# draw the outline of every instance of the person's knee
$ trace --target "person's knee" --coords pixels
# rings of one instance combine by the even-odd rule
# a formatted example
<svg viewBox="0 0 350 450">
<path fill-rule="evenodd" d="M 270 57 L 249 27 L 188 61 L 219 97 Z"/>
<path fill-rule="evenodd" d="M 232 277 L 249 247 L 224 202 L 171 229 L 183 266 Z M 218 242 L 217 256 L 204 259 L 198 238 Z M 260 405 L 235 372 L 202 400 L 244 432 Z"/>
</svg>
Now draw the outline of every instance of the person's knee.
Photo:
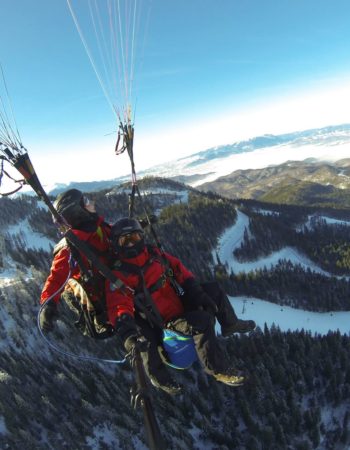
<svg viewBox="0 0 350 450">
<path fill-rule="evenodd" d="M 190 322 L 194 330 L 198 332 L 204 332 L 211 328 L 213 328 L 215 324 L 215 317 L 207 311 L 202 310 L 200 311 L 194 311 L 192 316 Z"/>
<path fill-rule="evenodd" d="M 211 282 L 207 282 L 201 283 L 201 285 L 202 289 L 207 293 L 216 304 L 220 304 L 223 295 L 225 295 L 224 291 L 222 289 L 218 283 L 219 282 L 213 281 L 209 281 Z"/>
</svg>

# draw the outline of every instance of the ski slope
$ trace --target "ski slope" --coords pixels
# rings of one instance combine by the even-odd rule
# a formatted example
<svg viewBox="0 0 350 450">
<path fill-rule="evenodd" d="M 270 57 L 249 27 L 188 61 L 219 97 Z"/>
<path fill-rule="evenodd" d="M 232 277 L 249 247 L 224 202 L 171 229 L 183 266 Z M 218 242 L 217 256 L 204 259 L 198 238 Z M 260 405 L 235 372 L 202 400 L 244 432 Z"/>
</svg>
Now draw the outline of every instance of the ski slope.
<svg viewBox="0 0 350 450">
<path fill-rule="evenodd" d="M 263 299 L 244 297 L 235 297 L 231 296 L 230 300 L 238 316 L 243 319 L 253 319 L 259 327 L 263 328 L 265 324 L 270 327 L 274 324 L 279 327 L 282 331 L 299 331 L 303 329 L 314 334 L 326 334 L 330 331 L 335 331 L 339 330 L 342 334 L 350 334 L 350 311 L 319 313 L 307 311 L 279 305 L 268 302 Z M 217 247 L 213 252 L 213 258 L 216 259 L 217 253 L 222 264 L 225 264 L 236 273 L 243 272 L 248 272 L 265 267 L 270 268 L 278 263 L 280 259 L 290 260 L 293 264 L 299 264 L 314 271 L 327 276 L 332 275 L 324 271 L 314 263 L 295 249 L 287 247 L 268 256 L 254 261 L 241 263 L 234 257 L 233 252 L 235 248 L 239 247 L 243 239 L 243 235 L 246 227 L 248 231 L 249 219 L 242 211 L 237 210 L 237 220 L 235 224 L 224 232 L 221 236 Z M 220 332 L 220 328 L 217 324 L 217 332 Z"/>
</svg>

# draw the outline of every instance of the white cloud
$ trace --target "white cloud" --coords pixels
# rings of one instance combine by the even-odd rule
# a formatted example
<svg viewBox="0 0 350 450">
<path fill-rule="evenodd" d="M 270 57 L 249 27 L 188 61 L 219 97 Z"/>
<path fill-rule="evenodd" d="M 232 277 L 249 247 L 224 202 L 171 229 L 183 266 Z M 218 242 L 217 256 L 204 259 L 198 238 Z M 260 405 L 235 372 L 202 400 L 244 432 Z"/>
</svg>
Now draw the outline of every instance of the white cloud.
<svg viewBox="0 0 350 450">
<path fill-rule="evenodd" d="M 349 110 L 350 98 L 350 82 L 342 85 L 330 87 L 326 90 L 306 91 L 265 102 L 245 110 L 226 112 L 220 117 L 208 117 L 189 123 L 178 123 L 162 131 L 154 130 L 137 138 L 135 146 L 140 168 L 147 167 L 213 147 L 265 134 L 278 134 L 350 122 Z"/>
<path fill-rule="evenodd" d="M 179 122 L 159 130 L 155 121 L 155 128 L 144 131 L 136 125 L 135 136 L 134 156 L 137 171 L 207 149 L 264 134 L 278 134 L 350 122 L 348 107 L 350 103 L 350 84 L 343 81 L 343 85 L 334 85 L 322 90 L 306 91 L 276 99 L 271 99 L 267 102 L 262 101 L 244 110 L 223 111 L 221 116 L 211 116 L 207 114 L 190 122 Z M 116 157 L 114 151 L 116 137 L 112 135 L 91 140 L 67 137 L 67 142 L 62 136 L 60 142 L 56 142 L 48 148 L 47 143 L 31 144 L 31 157 L 40 179 L 45 183 L 109 179 L 130 173 L 130 163 L 126 154 Z M 273 150 L 268 150 L 262 156 L 267 164 L 279 163 Z M 239 165 L 247 159 L 243 157 L 236 159 L 236 168 L 246 168 Z"/>
</svg>

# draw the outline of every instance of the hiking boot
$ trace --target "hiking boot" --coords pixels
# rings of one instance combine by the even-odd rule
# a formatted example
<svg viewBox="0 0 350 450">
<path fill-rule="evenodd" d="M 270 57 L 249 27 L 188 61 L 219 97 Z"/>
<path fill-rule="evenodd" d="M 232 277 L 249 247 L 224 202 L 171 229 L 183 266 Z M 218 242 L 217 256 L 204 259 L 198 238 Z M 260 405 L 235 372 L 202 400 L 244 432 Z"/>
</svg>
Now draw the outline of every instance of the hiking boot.
<svg viewBox="0 0 350 450">
<path fill-rule="evenodd" d="M 244 320 L 238 319 L 235 323 L 227 326 L 222 326 L 221 329 L 221 333 L 223 337 L 227 337 L 234 333 L 246 333 L 254 330 L 256 326 L 256 323 L 252 320 Z"/>
<path fill-rule="evenodd" d="M 233 387 L 238 387 L 243 385 L 245 380 L 245 378 L 243 374 L 243 372 L 233 369 L 229 369 L 223 373 L 218 373 L 214 374 L 214 378 L 219 382 L 226 384 Z"/>
<path fill-rule="evenodd" d="M 181 393 L 182 391 L 182 387 L 169 376 L 168 375 L 167 380 L 161 380 L 155 376 L 150 374 L 149 378 L 153 386 L 164 391 L 165 392 L 171 395 L 176 395 Z"/>
</svg>

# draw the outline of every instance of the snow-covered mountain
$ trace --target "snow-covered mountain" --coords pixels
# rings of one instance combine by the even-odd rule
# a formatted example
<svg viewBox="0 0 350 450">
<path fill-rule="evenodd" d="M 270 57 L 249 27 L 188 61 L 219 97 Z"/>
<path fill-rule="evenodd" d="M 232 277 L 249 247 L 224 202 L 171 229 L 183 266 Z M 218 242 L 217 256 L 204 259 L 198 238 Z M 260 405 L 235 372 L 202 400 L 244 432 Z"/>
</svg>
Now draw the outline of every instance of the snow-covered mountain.
<svg viewBox="0 0 350 450">
<path fill-rule="evenodd" d="M 239 391 L 217 383 L 197 368 L 172 374 L 184 387 L 184 394 L 174 400 L 152 389 L 154 408 L 169 448 L 179 449 L 292 448 L 326 450 L 330 448 L 346 449 L 350 441 L 347 431 L 350 382 L 348 308 L 321 313 L 267 301 L 263 298 L 236 296 L 229 297 L 239 317 L 256 320 L 259 326 L 256 332 L 240 337 L 236 335 L 224 340 L 232 365 L 247 370 L 253 381 Z M 127 365 L 113 367 L 54 354 L 40 335 L 35 323 L 40 292 L 51 258 L 49 251 L 54 240 L 50 216 L 34 198 L 16 198 L 14 202 L 9 199 L 1 199 L 0 235 L 8 240 L 0 268 L 0 448 L 19 449 L 44 449 L 85 448 L 91 450 L 121 448 L 143 450 L 147 449 L 140 414 L 130 408 L 129 390 L 133 377 Z M 299 251 L 283 244 L 283 249 L 245 260 L 235 258 L 233 251 L 244 241 L 245 235 L 255 233 L 249 223 L 256 212 L 260 219 L 272 217 L 283 218 L 283 209 L 254 202 L 251 208 L 235 210 L 233 201 L 210 194 L 201 193 L 172 181 L 149 179 L 143 183 L 142 190 L 158 211 L 172 203 L 177 203 L 160 214 L 167 217 L 166 244 L 176 241 L 174 247 L 184 261 L 192 256 L 204 266 L 204 256 L 209 269 L 215 268 L 217 255 L 227 268 L 227 281 L 231 270 L 236 273 L 243 272 L 254 278 L 253 269 L 272 266 L 281 258 L 289 259 L 294 264 L 301 264 L 310 280 L 314 272 L 332 282 L 332 290 L 339 280 L 322 269 Z M 61 349 L 75 354 L 116 359 L 117 342 L 113 339 L 99 342 L 79 336 L 73 324 L 60 314 L 56 330 L 47 338 Z M 100 207 L 112 210 L 113 214 L 122 214 L 121 208 L 126 206 L 130 186 L 122 186 L 108 193 L 96 193 Z M 312 228 L 315 224 L 313 211 L 305 214 L 293 226 Z M 348 219 L 331 219 L 324 213 L 320 218 L 336 228 L 340 224 L 348 230 Z M 282 436 L 284 444 L 277 440 Z"/>
<path fill-rule="evenodd" d="M 139 171 L 139 177 L 154 176 L 172 178 L 195 187 L 207 182 L 211 182 L 221 176 L 227 175 L 238 169 L 256 169 L 283 163 L 287 161 L 301 161 L 307 158 L 313 158 L 324 161 L 333 161 L 342 159 L 350 156 L 350 124 L 331 126 L 317 129 L 313 129 L 278 135 L 268 135 L 258 136 L 249 140 L 241 141 L 208 149 L 179 159 L 175 159 L 163 164 L 154 166 L 146 170 Z M 70 187 L 76 187 L 86 192 L 107 189 L 127 181 L 130 177 L 127 175 L 111 180 L 94 181 L 81 183 L 61 184 L 54 186 L 46 187 L 47 191 L 54 195 Z"/>
<path fill-rule="evenodd" d="M 303 160 L 307 158 L 315 158 L 319 160 L 326 160 L 333 161 L 348 157 L 350 153 L 350 124 L 342 125 L 278 135 L 264 135 L 246 141 L 242 141 L 209 149 L 175 161 L 146 170 L 143 174 L 148 175 L 153 175 L 155 171 L 158 175 L 169 178 L 178 177 L 183 181 L 193 186 L 198 186 L 206 182 L 212 181 L 237 169 L 256 169 L 278 164 L 291 160 Z"/>
</svg>

